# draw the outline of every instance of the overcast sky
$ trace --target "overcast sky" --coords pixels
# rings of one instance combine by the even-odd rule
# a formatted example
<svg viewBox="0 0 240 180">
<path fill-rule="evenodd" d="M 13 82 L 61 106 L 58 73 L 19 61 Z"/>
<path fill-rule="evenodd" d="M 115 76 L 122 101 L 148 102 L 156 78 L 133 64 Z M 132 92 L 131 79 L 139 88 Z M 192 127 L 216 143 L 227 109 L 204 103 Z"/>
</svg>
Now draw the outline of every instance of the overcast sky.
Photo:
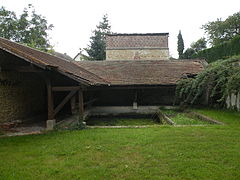
<svg viewBox="0 0 240 180">
<path fill-rule="evenodd" d="M 0 0 L 0 5 L 5 7 L 9 10 L 15 11 L 18 15 L 30 3 L 34 5 L 37 13 L 45 16 L 49 23 L 54 24 L 54 29 L 50 32 L 51 41 L 55 50 L 64 53 L 66 53 L 73 57 L 79 52 L 79 48 L 83 48 L 87 46 L 91 33 L 102 18 L 103 15 L 107 13 L 112 27 L 112 32 L 123 33 L 162 33 L 169 32 L 169 43 L 170 55 L 174 57 L 178 57 L 177 50 L 177 36 L 179 31 L 181 29 L 186 49 L 193 42 L 204 36 L 204 31 L 200 27 L 207 22 L 216 20 L 218 18 L 222 18 L 224 19 L 240 10 L 240 0 L 229 0 L 225 1 L 219 0 L 163 0 L 80 0 Z"/>
</svg>

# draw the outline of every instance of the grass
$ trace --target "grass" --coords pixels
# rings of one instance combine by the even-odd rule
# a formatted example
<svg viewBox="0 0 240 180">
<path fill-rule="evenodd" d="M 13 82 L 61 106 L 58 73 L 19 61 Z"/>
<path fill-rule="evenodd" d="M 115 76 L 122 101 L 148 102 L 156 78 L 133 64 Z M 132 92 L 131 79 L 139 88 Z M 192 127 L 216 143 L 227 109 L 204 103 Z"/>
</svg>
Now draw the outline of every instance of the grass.
<svg viewBox="0 0 240 180">
<path fill-rule="evenodd" d="M 78 131 L 69 131 L 55 132 L 39 135 L 34 135 L 15 137 L 0 138 L 0 179 L 6 180 L 57 179 L 85 179 L 89 180 L 96 179 L 125 179 L 129 180 L 150 179 L 176 180 L 199 179 L 208 179 L 215 180 L 222 179 L 233 180 L 240 179 L 240 125 L 231 120 L 234 126 L 226 126 L 215 125 L 192 127 L 181 127 L 165 126 L 140 129 L 89 129 Z M 218 115 L 222 111 L 214 110 L 212 114 Z"/>
<path fill-rule="evenodd" d="M 198 125 L 209 124 L 208 122 L 202 121 L 196 118 L 190 116 L 186 113 L 182 112 L 179 112 L 175 110 L 162 110 L 167 116 L 171 118 L 171 120 L 172 120 L 178 125 Z"/>
<path fill-rule="evenodd" d="M 87 120 L 87 125 L 104 126 L 127 126 L 144 125 L 153 125 L 160 124 L 149 118 L 119 118 L 115 117 L 109 118 L 110 117 L 100 118 L 94 118 L 94 117 Z"/>
<path fill-rule="evenodd" d="M 240 125 L 240 112 L 228 110 L 209 109 L 203 108 L 201 109 L 194 109 L 193 111 L 197 112 L 212 118 L 216 120 L 220 121 L 229 125 Z"/>
</svg>

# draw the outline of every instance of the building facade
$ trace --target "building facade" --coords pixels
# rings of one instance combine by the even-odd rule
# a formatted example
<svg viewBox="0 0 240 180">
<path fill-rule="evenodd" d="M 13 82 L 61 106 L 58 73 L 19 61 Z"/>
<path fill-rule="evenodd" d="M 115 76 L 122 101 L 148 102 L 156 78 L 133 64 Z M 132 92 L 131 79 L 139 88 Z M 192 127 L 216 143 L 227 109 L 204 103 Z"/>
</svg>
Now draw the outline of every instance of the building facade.
<svg viewBox="0 0 240 180">
<path fill-rule="evenodd" d="M 169 55 L 168 40 L 169 33 L 148 33 L 144 34 L 111 34 L 107 35 L 106 40 L 106 60 L 167 60 L 169 59 Z"/>
<path fill-rule="evenodd" d="M 87 116 L 95 113 L 102 114 L 108 114 L 123 113 L 145 113 L 147 108 L 156 112 L 159 105 L 173 105 L 175 102 L 175 90 L 177 82 L 181 79 L 195 76 L 205 68 L 201 60 L 173 60 L 169 61 L 165 60 L 134 60 L 78 61 L 80 62 L 67 61 L 58 57 L 8 40 L 0 37 L 0 125 L 5 122 L 19 120 L 26 121 L 30 119 L 39 120 L 35 117 L 42 117 L 46 120 L 47 127 L 62 115 L 78 113 L 79 118 L 83 119 Z M 150 109 L 154 106 L 155 109 Z"/>
</svg>

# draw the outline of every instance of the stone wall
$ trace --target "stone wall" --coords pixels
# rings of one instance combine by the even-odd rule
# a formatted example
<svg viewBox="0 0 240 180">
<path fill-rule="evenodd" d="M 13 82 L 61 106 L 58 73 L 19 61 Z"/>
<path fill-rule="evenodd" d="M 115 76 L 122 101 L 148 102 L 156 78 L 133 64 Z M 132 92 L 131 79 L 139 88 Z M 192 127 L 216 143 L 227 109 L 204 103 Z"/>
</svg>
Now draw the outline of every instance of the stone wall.
<svg viewBox="0 0 240 180">
<path fill-rule="evenodd" d="M 226 104 L 228 109 L 238 109 L 236 110 L 240 111 L 240 94 L 239 92 L 237 93 L 233 93 L 227 97 Z"/>
<path fill-rule="evenodd" d="M 46 112 L 46 92 L 44 82 L 37 74 L 31 73 L 4 72 L 0 72 L 0 123 L 3 122 L 17 120 L 22 119 L 40 114 Z"/>
<path fill-rule="evenodd" d="M 169 59 L 169 50 L 167 49 L 117 49 L 113 50 L 113 49 L 111 50 L 106 50 L 106 60 L 165 60 Z"/>
</svg>

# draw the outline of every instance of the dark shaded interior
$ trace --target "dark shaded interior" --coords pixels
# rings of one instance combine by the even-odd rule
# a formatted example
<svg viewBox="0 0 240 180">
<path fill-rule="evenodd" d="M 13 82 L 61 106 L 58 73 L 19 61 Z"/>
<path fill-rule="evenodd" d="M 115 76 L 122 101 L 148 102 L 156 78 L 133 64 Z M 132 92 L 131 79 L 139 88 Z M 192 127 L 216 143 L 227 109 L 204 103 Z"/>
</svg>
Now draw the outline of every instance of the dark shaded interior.
<svg viewBox="0 0 240 180">
<path fill-rule="evenodd" d="M 88 97 L 91 94 L 92 97 L 97 98 L 97 101 L 93 104 L 96 106 L 132 106 L 134 101 L 138 103 L 138 105 L 150 106 L 157 105 L 172 105 L 174 104 L 175 90 L 175 86 L 161 86 L 156 88 L 157 87 L 151 88 L 151 87 L 139 89 L 131 88 L 132 89 L 126 88 L 116 89 L 106 88 L 101 90 L 97 90 L 93 92 L 89 93 L 87 91 Z"/>
</svg>

